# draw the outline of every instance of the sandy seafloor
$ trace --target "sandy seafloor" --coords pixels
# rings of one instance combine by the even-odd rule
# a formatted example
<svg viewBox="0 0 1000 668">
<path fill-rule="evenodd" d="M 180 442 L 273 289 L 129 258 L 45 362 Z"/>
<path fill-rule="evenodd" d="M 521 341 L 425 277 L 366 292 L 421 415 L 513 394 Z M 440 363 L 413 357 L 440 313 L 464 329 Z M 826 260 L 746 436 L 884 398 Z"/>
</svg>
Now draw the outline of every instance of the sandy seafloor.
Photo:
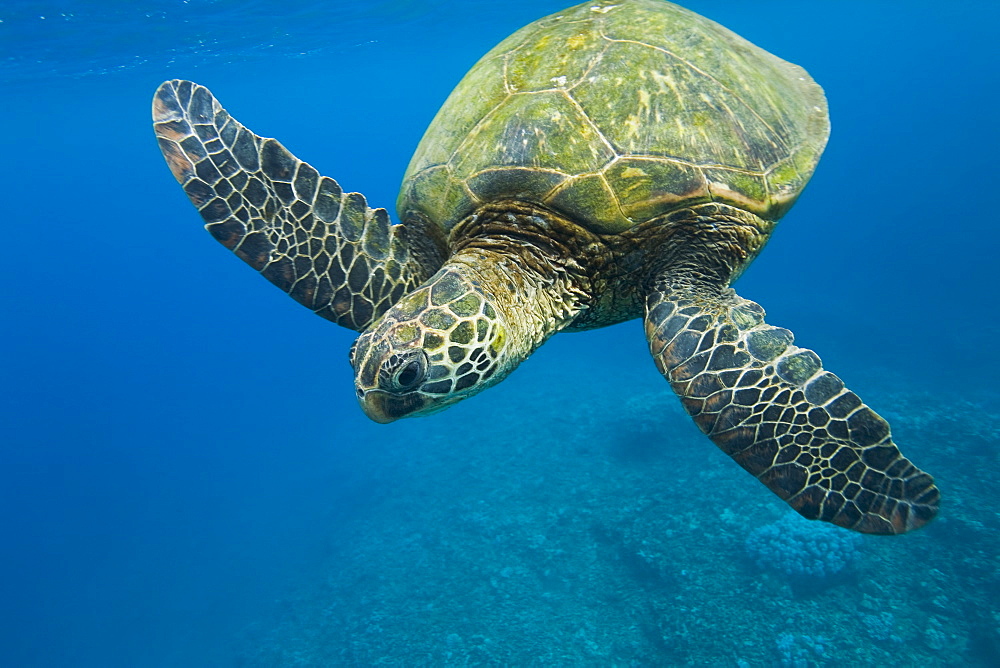
<svg viewBox="0 0 1000 668">
<path fill-rule="evenodd" d="M 997 236 L 995 4 L 982 2 L 692 2 L 687 5 L 805 68 L 826 88 L 835 130 L 813 182 L 736 289 L 767 308 L 769 322 L 789 328 L 890 424 L 905 454 L 936 477 L 944 497 L 940 519 L 910 536 L 856 538 L 788 520 L 786 507 L 699 434 L 652 366 L 638 322 L 553 339 L 501 385 L 440 415 L 382 426 L 368 422 L 356 405 L 346 358 L 352 336 L 296 305 L 213 242 L 163 164 L 148 126 L 149 98 L 163 78 L 190 78 L 210 86 L 236 117 L 378 205 L 392 205 L 403 169 L 425 126 L 461 74 L 500 38 L 562 5 L 554 2 L 253 2 L 190 0 L 186 2 L 22 2 L 0 7 L 0 61 L 4 254 L 0 295 L 0 664 L 7 666 L 543 666 L 1000 666 L 1000 516 L 995 284 Z"/>
</svg>

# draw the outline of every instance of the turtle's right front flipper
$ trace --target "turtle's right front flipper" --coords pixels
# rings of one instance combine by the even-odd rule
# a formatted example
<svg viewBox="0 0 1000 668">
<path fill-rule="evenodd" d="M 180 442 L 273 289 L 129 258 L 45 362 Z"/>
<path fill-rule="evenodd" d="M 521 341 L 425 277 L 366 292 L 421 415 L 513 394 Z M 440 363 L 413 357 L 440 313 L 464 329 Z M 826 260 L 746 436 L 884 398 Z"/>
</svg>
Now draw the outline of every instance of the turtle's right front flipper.
<svg viewBox="0 0 1000 668">
<path fill-rule="evenodd" d="M 443 248 L 430 229 L 408 230 L 404 225 L 391 226 L 386 209 L 371 209 L 360 193 L 343 193 L 337 182 L 296 158 L 275 140 L 257 136 L 232 118 L 206 88 L 188 81 L 172 80 L 161 85 L 153 99 L 153 121 L 159 144 L 169 167 L 203 217 L 210 234 L 278 287 L 318 314 L 352 330 L 361 331 L 399 299 L 433 274 L 444 260 Z"/>
<path fill-rule="evenodd" d="M 707 281 L 668 275 L 661 276 L 647 300 L 646 332 L 655 362 L 700 428 L 727 454 L 806 518 L 823 520 L 865 533 L 886 534 L 903 533 L 923 525 L 936 516 L 940 495 L 931 477 L 906 460 L 892 440 L 888 423 L 868 407 L 833 374 L 824 370 L 816 353 L 792 345 L 792 332 L 765 324 L 763 308 Z"/>
</svg>

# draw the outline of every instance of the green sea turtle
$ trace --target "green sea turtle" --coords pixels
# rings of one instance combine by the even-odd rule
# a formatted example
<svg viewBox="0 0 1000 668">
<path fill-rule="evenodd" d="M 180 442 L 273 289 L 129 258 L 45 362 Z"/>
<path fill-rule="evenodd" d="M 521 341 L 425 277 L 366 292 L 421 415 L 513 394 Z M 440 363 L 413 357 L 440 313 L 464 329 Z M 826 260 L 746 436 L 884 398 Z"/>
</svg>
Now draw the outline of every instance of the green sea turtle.
<svg viewBox="0 0 1000 668">
<path fill-rule="evenodd" d="M 230 116 L 207 89 L 187 81 L 166 81 L 155 94 L 153 116 L 162 153 L 214 237 L 289 295 L 319 315 L 362 333 L 350 351 L 358 398 L 367 415 L 380 423 L 435 412 L 497 383 L 555 332 L 585 330 L 643 316 L 652 358 L 697 424 L 719 447 L 804 516 L 869 533 L 893 534 L 920 527 L 935 516 L 940 496 L 931 477 L 911 464 L 891 441 L 889 425 L 821 364 L 815 352 L 794 346 L 792 332 L 766 324 L 762 307 L 735 294 L 730 285 L 753 260 L 808 181 L 828 138 L 825 95 L 804 70 L 771 55 L 710 20 L 661 0 L 593 0 L 531 23 L 499 44 L 473 67 L 443 105 L 411 159 L 397 203 L 400 223 L 295 157 L 275 140 L 258 137 Z"/>
</svg>

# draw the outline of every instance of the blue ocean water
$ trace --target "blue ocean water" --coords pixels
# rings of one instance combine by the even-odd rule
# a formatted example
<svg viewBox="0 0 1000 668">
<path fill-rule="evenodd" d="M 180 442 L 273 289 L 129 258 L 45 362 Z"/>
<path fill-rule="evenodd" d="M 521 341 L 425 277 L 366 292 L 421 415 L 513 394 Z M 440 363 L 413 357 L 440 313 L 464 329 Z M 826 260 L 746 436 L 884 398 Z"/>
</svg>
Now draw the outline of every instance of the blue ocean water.
<svg viewBox="0 0 1000 668">
<path fill-rule="evenodd" d="M 789 328 L 891 424 L 904 453 L 937 478 L 944 500 L 939 520 L 901 538 L 815 536 L 809 524 L 790 529 L 786 507 L 699 434 L 654 368 L 638 322 L 554 338 L 498 387 L 433 417 L 376 426 L 358 410 L 346 355 L 354 334 L 311 315 L 215 244 L 164 166 L 149 126 L 150 95 L 164 78 L 189 78 L 209 86 L 240 120 L 381 206 L 391 206 L 411 152 L 449 90 L 476 59 L 511 31 L 566 4 L 550 1 L 267 2 L 138 0 L 134 2 L 18 2 L 0 6 L 0 110 L 5 256 L 0 268 L 0 430 L 0 664 L 11 666 L 629 665 L 827 666 L 860 665 L 1000 665 L 1000 610 L 997 356 L 995 181 L 997 82 L 994 34 L 1000 11 L 990 2 L 689 2 L 685 4 L 811 72 L 829 97 L 834 133 L 813 182 L 736 288 L 768 309 L 768 322 Z"/>
</svg>

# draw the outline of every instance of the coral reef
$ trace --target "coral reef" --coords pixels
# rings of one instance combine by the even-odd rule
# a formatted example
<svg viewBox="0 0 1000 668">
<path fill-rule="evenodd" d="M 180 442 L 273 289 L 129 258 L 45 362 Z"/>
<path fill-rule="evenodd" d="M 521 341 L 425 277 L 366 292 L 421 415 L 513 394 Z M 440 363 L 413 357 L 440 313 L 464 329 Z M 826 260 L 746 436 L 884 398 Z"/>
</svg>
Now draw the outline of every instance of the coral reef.
<svg viewBox="0 0 1000 668">
<path fill-rule="evenodd" d="M 861 535 L 824 523 L 806 520 L 792 510 L 777 521 L 753 530 L 746 540 L 746 549 L 753 560 L 760 568 L 779 572 L 791 576 L 830 577 L 840 573 L 857 561 L 860 556 Z"/>
<path fill-rule="evenodd" d="M 376 446 L 351 455 L 351 472 L 368 481 L 363 499 L 333 509 L 325 557 L 274 617 L 246 630 L 240 658 L 241 666 L 461 666 L 465 665 L 574 666 L 730 665 L 771 667 L 956 665 L 978 667 L 1000 665 L 1000 567 L 1000 519 L 994 476 L 1000 468 L 995 441 L 987 442 L 1000 414 L 997 407 L 866 388 L 864 396 L 874 406 L 893 406 L 893 428 L 909 454 L 937 476 L 947 501 L 941 518 L 919 532 L 889 539 L 858 535 L 797 517 L 701 435 L 653 373 L 639 377 L 616 371 L 602 387 L 576 382 L 570 372 L 558 383 L 528 375 L 519 386 L 508 380 L 487 401 L 466 403 L 430 420 L 406 422 Z M 827 583 L 802 595 L 800 581 Z"/>
<path fill-rule="evenodd" d="M 789 633 L 781 633 L 776 640 L 776 647 L 781 668 L 809 668 L 825 664 L 828 658 L 827 649 L 828 643 L 827 639 L 820 635 L 814 636 Z"/>
</svg>

